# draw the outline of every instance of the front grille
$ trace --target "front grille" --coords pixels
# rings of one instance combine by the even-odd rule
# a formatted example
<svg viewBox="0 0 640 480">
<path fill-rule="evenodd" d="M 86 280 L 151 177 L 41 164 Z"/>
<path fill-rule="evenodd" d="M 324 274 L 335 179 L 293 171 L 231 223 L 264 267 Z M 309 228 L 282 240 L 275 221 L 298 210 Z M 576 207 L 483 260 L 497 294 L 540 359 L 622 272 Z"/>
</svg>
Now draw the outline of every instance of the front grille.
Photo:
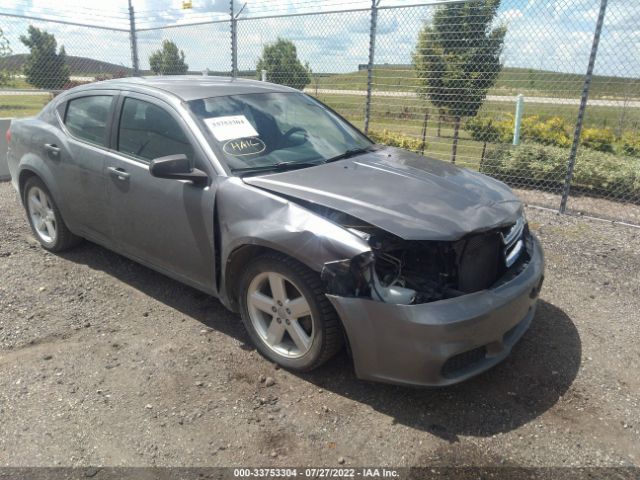
<svg viewBox="0 0 640 480">
<path fill-rule="evenodd" d="M 523 233 L 525 232 L 526 222 L 522 215 L 516 222 L 516 223 L 509 227 L 502 230 L 500 234 L 504 248 L 504 262 L 506 267 L 509 268 L 518 260 L 524 249 Z"/>
<path fill-rule="evenodd" d="M 454 356 L 448 359 L 443 365 L 441 371 L 442 376 L 446 378 L 454 378 L 459 376 L 483 361 L 486 357 L 486 347 L 482 346 Z"/>
<path fill-rule="evenodd" d="M 510 250 L 517 242 L 521 238 L 525 225 L 524 217 L 520 217 L 516 222 L 516 223 L 502 231 L 501 234 L 503 241 L 506 250 Z"/>
<path fill-rule="evenodd" d="M 471 237 L 467 240 L 460 259 L 459 272 L 459 290 L 466 293 L 470 293 L 489 288 L 496 282 L 502 272 L 500 265 L 502 261 L 502 245 L 501 238 L 497 232 L 482 234 Z"/>
<path fill-rule="evenodd" d="M 511 274 L 517 275 L 529 258 L 527 242 L 530 234 L 526 222 L 522 216 L 517 222 L 506 227 L 498 228 L 478 234 L 471 235 L 459 241 L 455 247 L 457 254 L 457 291 L 464 293 L 471 293 L 492 288 Z"/>
</svg>

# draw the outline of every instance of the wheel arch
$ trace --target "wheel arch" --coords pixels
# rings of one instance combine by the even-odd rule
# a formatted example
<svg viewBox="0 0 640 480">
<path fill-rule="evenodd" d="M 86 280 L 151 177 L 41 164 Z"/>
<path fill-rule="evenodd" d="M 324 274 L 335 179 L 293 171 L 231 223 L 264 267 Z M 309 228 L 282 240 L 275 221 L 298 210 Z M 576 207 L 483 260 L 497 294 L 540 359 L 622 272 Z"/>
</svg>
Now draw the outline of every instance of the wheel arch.
<svg viewBox="0 0 640 480">
<path fill-rule="evenodd" d="M 21 202 L 24 206 L 24 189 L 27 182 L 30 178 L 35 177 L 41 181 L 49 192 L 67 225 L 72 224 L 70 228 L 73 232 L 73 220 L 68 213 L 66 199 L 62 192 L 58 186 L 52 168 L 35 155 L 28 154 L 22 159 L 17 175 L 17 186 Z"/>
<path fill-rule="evenodd" d="M 245 243 L 234 248 L 227 257 L 224 268 L 223 286 L 224 290 L 224 298 L 226 305 L 235 312 L 239 310 L 238 295 L 239 285 L 242 273 L 252 260 L 258 257 L 269 253 L 273 253 L 290 258 L 304 265 L 317 273 L 319 271 L 314 265 L 310 265 L 301 258 L 297 258 L 274 245 L 259 243 Z"/>
<path fill-rule="evenodd" d="M 29 168 L 23 168 L 20 172 L 18 178 L 18 186 L 20 198 L 22 203 L 24 203 L 24 193 L 25 195 L 24 189 L 27 181 L 32 177 L 37 177 L 48 187 L 47 183 L 42 178 L 37 172 Z"/>
</svg>

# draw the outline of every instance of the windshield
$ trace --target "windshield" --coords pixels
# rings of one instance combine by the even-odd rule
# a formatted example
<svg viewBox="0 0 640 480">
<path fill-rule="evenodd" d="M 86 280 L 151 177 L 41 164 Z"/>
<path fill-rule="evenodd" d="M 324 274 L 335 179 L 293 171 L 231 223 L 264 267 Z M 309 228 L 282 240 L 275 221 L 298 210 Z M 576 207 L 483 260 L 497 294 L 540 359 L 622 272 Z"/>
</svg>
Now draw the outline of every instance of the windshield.
<svg viewBox="0 0 640 480">
<path fill-rule="evenodd" d="M 313 98 L 301 93 L 271 93 L 233 95 L 189 101 L 189 108 L 199 120 L 208 139 L 218 156 L 223 158 L 231 170 L 239 174 L 243 172 L 276 170 L 283 168 L 301 168 L 348 156 L 365 151 L 374 145 L 365 136 Z"/>
</svg>

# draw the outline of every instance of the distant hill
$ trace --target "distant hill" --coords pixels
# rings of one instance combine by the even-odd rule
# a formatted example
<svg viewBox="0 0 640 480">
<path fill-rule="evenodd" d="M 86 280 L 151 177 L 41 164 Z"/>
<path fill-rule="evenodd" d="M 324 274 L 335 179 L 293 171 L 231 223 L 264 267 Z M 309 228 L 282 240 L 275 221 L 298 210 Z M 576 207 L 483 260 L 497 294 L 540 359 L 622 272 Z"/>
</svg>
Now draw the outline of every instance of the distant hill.
<svg viewBox="0 0 640 480">
<path fill-rule="evenodd" d="M 583 75 L 577 74 L 530 69 L 504 67 L 490 93 L 496 95 L 514 95 L 520 93 L 525 95 L 570 98 L 580 98 L 584 79 Z M 374 91 L 415 91 L 419 84 L 412 65 L 390 64 L 375 64 L 373 74 Z M 640 79 L 611 76 L 594 75 L 590 94 L 591 98 L 640 98 Z M 93 77 L 100 75 L 124 76 L 133 74 L 131 68 L 116 64 L 85 57 L 66 55 L 71 77 Z M 365 90 L 367 86 L 367 76 L 366 65 L 357 65 L 358 70 L 346 73 L 316 73 L 309 87 L 351 90 Z M 28 54 L 15 54 L 0 60 L 0 70 L 20 71 L 24 65 Z M 256 78 L 255 70 L 238 71 L 238 76 L 242 78 Z M 230 76 L 230 71 L 210 71 L 209 75 Z M 188 74 L 201 75 L 203 70 L 189 70 Z M 140 75 L 154 75 L 148 70 L 141 70 Z"/>
<path fill-rule="evenodd" d="M 67 63 L 70 68 L 70 75 L 75 77 L 90 76 L 94 76 L 102 74 L 119 75 L 124 72 L 127 75 L 131 75 L 133 70 L 129 67 L 85 57 L 67 55 Z M 18 72 L 22 70 L 28 54 L 15 54 L 0 60 L 0 70 L 8 70 L 14 72 Z M 237 72 L 240 77 L 251 78 L 255 78 L 256 74 L 255 70 L 245 70 Z M 230 76 L 230 71 L 210 71 L 208 75 Z M 202 70 L 190 70 L 187 74 L 202 75 Z M 153 72 L 146 70 L 140 70 L 141 75 L 153 75 Z"/>
<path fill-rule="evenodd" d="M 67 55 L 67 63 L 70 68 L 70 74 L 73 76 L 83 76 L 90 75 L 94 76 L 100 74 L 118 74 L 122 72 L 129 74 L 132 69 L 124 66 L 85 57 Z M 26 60 L 27 54 L 15 54 L 0 60 L 0 70 L 20 71 L 23 67 Z"/>
<path fill-rule="evenodd" d="M 520 68 L 505 67 L 501 72 L 494 86 L 489 93 L 496 95 L 515 95 L 521 92 L 525 95 L 570 98 L 579 98 L 582 91 L 584 76 L 577 74 Z M 411 65 L 378 64 L 373 67 L 373 81 L 374 89 L 380 91 L 403 91 L 408 92 L 415 91 L 419 84 L 415 71 Z M 624 77 L 593 75 L 590 98 L 640 98 L 640 79 Z M 320 88 L 354 90 L 365 90 L 367 86 L 367 73 L 365 65 L 365 70 L 320 77 L 310 86 Z"/>
</svg>

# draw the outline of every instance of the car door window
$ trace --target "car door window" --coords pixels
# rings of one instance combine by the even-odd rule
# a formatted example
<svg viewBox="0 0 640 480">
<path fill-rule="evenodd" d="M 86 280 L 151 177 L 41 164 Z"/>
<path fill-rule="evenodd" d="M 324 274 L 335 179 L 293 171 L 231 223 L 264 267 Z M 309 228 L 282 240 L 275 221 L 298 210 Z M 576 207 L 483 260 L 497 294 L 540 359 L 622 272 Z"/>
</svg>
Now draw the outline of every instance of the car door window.
<svg viewBox="0 0 640 480">
<path fill-rule="evenodd" d="M 72 135 L 78 138 L 100 146 L 106 146 L 107 142 L 107 122 L 113 96 L 107 95 L 98 95 L 70 99 L 68 103 L 64 122 L 67 129 Z"/>
<path fill-rule="evenodd" d="M 159 157 L 177 154 L 185 154 L 191 161 L 193 158 L 193 149 L 184 131 L 175 118 L 164 109 L 154 104 L 130 97 L 125 99 L 121 115 L 118 134 L 118 151 L 145 160 L 152 160 Z"/>
</svg>

